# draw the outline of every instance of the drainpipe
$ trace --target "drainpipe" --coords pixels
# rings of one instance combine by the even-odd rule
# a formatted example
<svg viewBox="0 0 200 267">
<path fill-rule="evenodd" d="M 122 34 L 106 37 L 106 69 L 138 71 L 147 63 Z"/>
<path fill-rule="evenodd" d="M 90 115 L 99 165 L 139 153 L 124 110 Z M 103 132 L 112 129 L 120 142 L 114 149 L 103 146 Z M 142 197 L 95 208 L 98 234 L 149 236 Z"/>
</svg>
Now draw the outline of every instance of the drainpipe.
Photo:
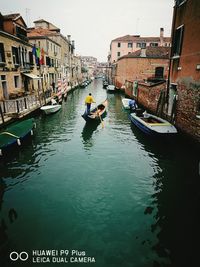
<svg viewBox="0 0 200 267">
<path fill-rule="evenodd" d="M 168 106 L 169 102 L 168 104 L 169 99 L 170 77 L 172 62 L 173 50 L 173 46 L 175 31 L 174 32 L 175 26 L 177 13 L 177 9 L 176 2 L 175 3 L 173 15 L 172 25 L 171 38 L 171 47 L 170 54 L 169 69 L 168 73 L 167 88 L 167 93 L 166 97 L 167 105 L 167 109 L 168 111 Z"/>
</svg>

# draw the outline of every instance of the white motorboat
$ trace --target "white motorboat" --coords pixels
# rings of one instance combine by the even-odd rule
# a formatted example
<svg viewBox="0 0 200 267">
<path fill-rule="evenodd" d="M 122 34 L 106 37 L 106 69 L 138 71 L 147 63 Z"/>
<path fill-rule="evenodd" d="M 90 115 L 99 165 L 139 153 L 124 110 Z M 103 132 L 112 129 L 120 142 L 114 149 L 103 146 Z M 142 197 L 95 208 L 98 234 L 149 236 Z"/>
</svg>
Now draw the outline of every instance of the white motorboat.
<svg viewBox="0 0 200 267">
<path fill-rule="evenodd" d="M 56 112 L 60 110 L 61 109 L 61 105 L 57 104 L 55 105 L 47 105 L 40 108 L 44 113 L 48 115 Z"/>
<path fill-rule="evenodd" d="M 107 87 L 107 91 L 110 92 L 115 92 L 115 86 L 113 85 L 108 85 Z"/>
<path fill-rule="evenodd" d="M 127 98 L 123 98 L 122 101 L 123 107 L 126 109 L 130 109 L 129 103 L 132 99 Z"/>
<path fill-rule="evenodd" d="M 172 124 L 165 120 L 161 118 L 151 114 L 145 112 L 141 114 L 137 114 L 137 110 L 136 113 L 132 113 L 130 114 L 130 118 L 131 122 L 137 126 L 140 130 L 149 135 L 157 136 L 161 136 L 172 135 L 177 133 L 177 130 Z"/>
</svg>

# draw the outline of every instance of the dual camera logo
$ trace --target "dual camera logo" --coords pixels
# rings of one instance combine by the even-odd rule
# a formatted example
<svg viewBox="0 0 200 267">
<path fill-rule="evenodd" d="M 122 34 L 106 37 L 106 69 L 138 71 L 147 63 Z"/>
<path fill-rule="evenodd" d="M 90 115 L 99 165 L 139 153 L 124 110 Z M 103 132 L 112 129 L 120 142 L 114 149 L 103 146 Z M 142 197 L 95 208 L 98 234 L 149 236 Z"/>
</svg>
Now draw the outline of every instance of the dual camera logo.
<svg viewBox="0 0 200 267">
<path fill-rule="evenodd" d="M 10 258 L 10 260 L 15 261 L 19 260 L 24 261 L 26 261 L 27 260 L 29 256 L 27 252 L 23 251 L 19 253 L 15 251 L 14 251 L 12 252 L 11 252 L 9 256 Z"/>
</svg>

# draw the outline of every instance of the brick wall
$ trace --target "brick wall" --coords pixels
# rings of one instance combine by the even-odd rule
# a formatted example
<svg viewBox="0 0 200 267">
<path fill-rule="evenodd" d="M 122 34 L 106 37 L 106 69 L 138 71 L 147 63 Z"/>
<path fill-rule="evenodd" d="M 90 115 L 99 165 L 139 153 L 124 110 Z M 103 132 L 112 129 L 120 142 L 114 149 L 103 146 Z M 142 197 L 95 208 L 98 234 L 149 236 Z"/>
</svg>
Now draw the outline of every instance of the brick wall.
<svg viewBox="0 0 200 267">
<path fill-rule="evenodd" d="M 138 83 L 138 93 L 137 102 L 146 108 L 150 111 L 154 113 L 156 112 L 157 106 L 161 91 L 164 90 L 166 90 L 166 83 L 164 82 L 165 83 L 155 85 L 143 84 Z"/>
<path fill-rule="evenodd" d="M 175 120 L 176 126 L 182 130 L 183 131 L 192 136 L 196 139 L 200 141 L 200 119 L 196 116 L 200 115 L 200 81 L 196 82 L 190 78 L 188 79 L 184 78 L 186 79 L 180 79 L 178 83 L 178 98 L 176 110 L 176 115 Z"/>
<path fill-rule="evenodd" d="M 176 30 L 179 26 L 183 26 L 183 39 L 181 52 L 179 57 L 175 59 L 172 59 L 172 67 L 170 73 L 170 83 L 177 85 L 177 91 L 178 97 L 176 109 L 175 114 L 175 120 L 176 126 L 180 128 L 183 131 L 199 141 L 200 141 L 200 119 L 197 118 L 200 114 L 200 70 L 198 70 L 196 66 L 200 64 L 200 40 L 199 36 L 200 28 L 200 1 L 188 0 L 180 6 L 175 9 L 173 18 L 174 20 L 174 27 L 172 31 L 174 35 Z"/>
<path fill-rule="evenodd" d="M 115 83 L 118 84 L 124 85 L 126 80 L 137 80 L 141 81 L 151 77 L 155 76 L 155 68 L 158 67 L 164 67 L 164 77 L 167 78 L 168 72 L 168 67 L 169 61 L 168 59 L 150 58 L 123 58 L 118 61 L 117 66 L 115 79 Z"/>
</svg>

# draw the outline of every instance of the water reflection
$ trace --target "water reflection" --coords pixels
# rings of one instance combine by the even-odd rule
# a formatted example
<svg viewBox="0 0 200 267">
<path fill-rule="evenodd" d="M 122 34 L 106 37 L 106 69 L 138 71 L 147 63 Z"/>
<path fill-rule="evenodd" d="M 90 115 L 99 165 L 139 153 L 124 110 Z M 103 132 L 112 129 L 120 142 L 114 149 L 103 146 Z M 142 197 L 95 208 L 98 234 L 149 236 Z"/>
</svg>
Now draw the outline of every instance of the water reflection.
<svg viewBox="0 0 200 267">
<path fill-rule="evenodd" d="M 199 154 L 195 147 L 190 145 L 185 142 L 185 146 L 183 146 L 183 141 L 180 136 L 176 139 L 165 141 L 165 142 L 149 138 L 141 132 L 136 127 L 131 127 L 134 134 L 137 140 L 142 146 L 144 150 L 148 152 L 150 157 L 156 158 L 156 163 L 157 167 L 153 176 L 153 180 L 154 194 L 152 194 L 152 200 L 150 205 L 144 209 L 145 216 L 153 216 L 154 222 L 151 226 L 151 232 L 158 238 L 152 245 L 152 250 L 156 252 L 158 259 L 154 261 L 154 266 L 174 266 L 178 267 L 187 266 L 197 266 L 199 259 L 198 245 L 200 238 L 200 231 L 199 227 L 200 223 L 199 217 L 200 209 L 200 195 L 199 191 L 200 183 L 198 172 Z M 174 169 L 174 162 L 176 166 Z"/>
<path fill-rule="evenodd" d="M 100 122 L 99 121 L 95 121 L 91 123 L 86 122 L 83 129 L 82 134 L 81 132 L 82 140 L 83 144 L 85 149 L 88 150 L 94 145 L 94 141 L 92 137 L 93 133 L 97 130 L 98 125 L 100 125 Z"/>
<path fill-rule="evenodd" d="M 9 254 L 8 253 L 9 250 L 10 252 L 10 248 L 8 232 L 11 224 L 13 224 L 17 219 L 18 215 L 16 210 L 12 207 L 13 208 L 10 208 L 7 214 L 8 215 L 1 214 L 0 229 L 0 264 L 1 266 L 5 266 L 6 264 L 6 259 L 8 259 L 8 255 L 7 257 L 4 256 Z M 1 177 L 0 180 L 0 210 L 2 214 L 2 210 L 3 196 L 7 187 L 5 183 Z"/>
<path fill-rule="evenodd" d="M 104 99 L 105 93 L 91 84 L 90 88 L 75 91 L 71 94 L 59 113 L 49 117 L 38 116 L 36 133 L 31 142 L 12 158 L 0 164 L 1 169 L 0 180 L 0 209 L 3 202 L 3 207 L 0 222 L 0 246 L 9 248 L 1 250 L 4 260 L 7 251 L 12 248 L 17 251 L 24 249 L 36 249 L 48 247 L 61 249 L 68 244 L 69 249 L 80 247 L 91 255 L 97 256 L 97 266 L 125 266 L 155 266 L 185 266 L 184 261 L 190 266 L 198 266 L 188 264 L 189 259 L 196 258 L 198 246 L 193 245 L 193 241 L 198 241 L 199 207 L 199 181 L 196 166 L 198 162 L 198 156 L 183 142 L 175 142 L 165 143 L 150 139 L 131 124 L 127 113 L 122 111 L 121 95 L 109 95 L 108 115 L 105 119 L 105 129 L 99 124 L 85 124 L 81 117 L 84 99 L 90 90 L 97 100 Z M 0 266 L 11 266 L 9 261 L 6 265 L 0 263 Z"/>
</svg>

